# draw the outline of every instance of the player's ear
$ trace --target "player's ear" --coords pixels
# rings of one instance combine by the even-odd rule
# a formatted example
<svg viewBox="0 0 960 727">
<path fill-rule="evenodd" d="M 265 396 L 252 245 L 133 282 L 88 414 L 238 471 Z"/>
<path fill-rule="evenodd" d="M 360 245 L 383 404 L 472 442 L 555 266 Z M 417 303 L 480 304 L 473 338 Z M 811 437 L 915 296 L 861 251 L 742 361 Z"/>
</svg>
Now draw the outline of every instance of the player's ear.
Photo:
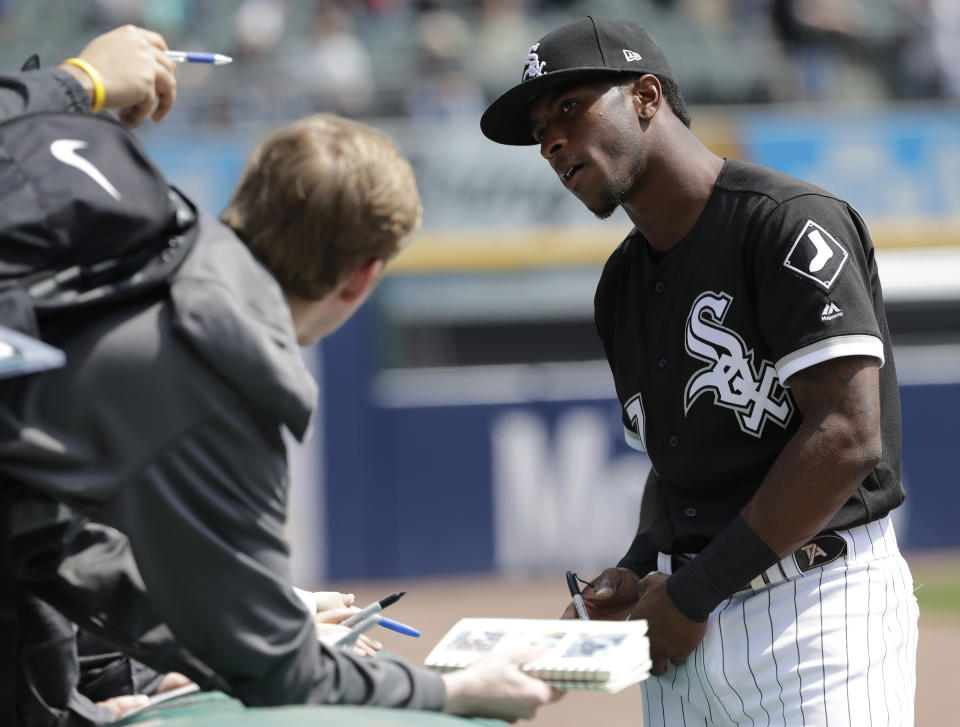
<svg viewBox="0 0 960 727">
<path fill-rule="evenodd" d="M 365 262 L 348 275 L 341 288 L 339 293 L 342 300 L 349 302 L 366 296 L 375 285 L 383 271 L 384 263 L 383 259 L 375 258 Z"/>
<path fill-rule="evenodd" d="M 646 74 L 634 80 L 629 87 L 634 110 L 640 120 L 645 121 L 651 120 L 659 108 L 662 98 L 662 89 L 659 79 L 651 74 Z"/>
</svg>

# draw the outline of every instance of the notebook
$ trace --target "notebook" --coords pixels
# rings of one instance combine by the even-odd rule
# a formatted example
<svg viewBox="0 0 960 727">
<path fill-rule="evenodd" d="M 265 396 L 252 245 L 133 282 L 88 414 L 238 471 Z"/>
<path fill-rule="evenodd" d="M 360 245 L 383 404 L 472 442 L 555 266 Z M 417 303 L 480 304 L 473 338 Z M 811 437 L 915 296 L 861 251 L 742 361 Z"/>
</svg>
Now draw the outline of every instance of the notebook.
<svg viewBox="0 0 960 727">
<path fill-rule="evenodd" d="M 614 693 L 649 676 L 650 662 L 646 621 L 605 621 L 479 618 L 464 618 L 454 625 L 426 657 L 425 666 L 440 671 L 450 671 L 465 667 L 492 651 L 514 647 L 536 647 L 545 650 L 537 659 L 521 667 L 523 671 L 542 679 L 557 689 L 570 690 L 574 689 L 595 690 Z"/>
</svg>

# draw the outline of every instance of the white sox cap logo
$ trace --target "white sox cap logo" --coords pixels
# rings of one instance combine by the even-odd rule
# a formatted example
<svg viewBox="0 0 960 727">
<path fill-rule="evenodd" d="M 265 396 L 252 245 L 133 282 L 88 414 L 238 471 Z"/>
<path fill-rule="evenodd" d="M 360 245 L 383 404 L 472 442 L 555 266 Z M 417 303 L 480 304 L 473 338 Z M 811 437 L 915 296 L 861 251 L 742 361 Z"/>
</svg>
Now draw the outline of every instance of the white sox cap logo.
<svg viewBox="0 0 960 727">
<path fill-rule="evenodd" d="M 734 331 L 721 325 L 734 299 L 726 293 L 703 292 L 697 299 L 691 308 L 686 327 L 685 344 L 690 355 L 710 364 L 695 373 L 688 381 L 685 392 L 685 413 L 689 411 L 696 399 L 702 394 L 712 391 L 715 404 L 733 410 L 742 431 L 759 438 L 768 419 L 785 428 L 792 416 L 794 405 L 787 391 L 781 385 L 773 364 L 765 360 L 760 362 L 758 371 L 754 364 L 752 352 L 748 350 L 742 338 Z"/>
<path fill-rule="evenodd" d="M 544 73 L 545 62 L 541 62 L 537 53 L 539 46 L 538 42 L 531 47 L 525 60 L 525 65 L 521 81 L 525 81 L 539 76 Z"/>
</svg>

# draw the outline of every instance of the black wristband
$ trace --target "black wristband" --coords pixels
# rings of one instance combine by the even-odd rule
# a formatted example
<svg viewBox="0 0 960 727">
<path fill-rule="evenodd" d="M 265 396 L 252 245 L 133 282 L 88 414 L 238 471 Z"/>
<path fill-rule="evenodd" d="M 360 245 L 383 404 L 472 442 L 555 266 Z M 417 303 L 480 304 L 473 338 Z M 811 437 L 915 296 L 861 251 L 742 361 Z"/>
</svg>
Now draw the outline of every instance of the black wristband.
<svg viewBox="0 0 960 727">
<path fill-rule="evenodd" d="M 777 555 L 750 527 L 739 514 L 722 530 L 714 538 L 700 554 L 669 577 L 666 583 L 667 592 L 677 609 L 686 617 L 697 622 L 705 621 L 716 606 L 731 595 L 747 586 L 750 581 L 779 560 Z"/>
<path fill-rule="evenodd" d="M 630 569 L 642 578 L 652 571 L 657 570 L 657 548 L 653 545 L 651 534 L 644 532 L 636 535 L 628 551 L 618 563 L 617 567 Z"/>
</svg>

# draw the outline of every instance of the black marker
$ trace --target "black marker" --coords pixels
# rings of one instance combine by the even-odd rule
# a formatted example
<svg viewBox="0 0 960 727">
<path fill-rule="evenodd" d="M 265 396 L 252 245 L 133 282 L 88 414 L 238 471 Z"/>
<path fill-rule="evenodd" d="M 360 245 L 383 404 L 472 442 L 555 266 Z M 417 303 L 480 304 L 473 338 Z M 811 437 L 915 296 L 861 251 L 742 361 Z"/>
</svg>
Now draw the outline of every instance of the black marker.
<svg viewBox="0 0 960 727">
<path fill-rule="evenodd" d="M 369 616 L 376 614 L 394 603 L 405 594 L 405 591 L 394 593 L 367 606 L 344 620 L 341 625 L 349 627 L 358 623 Z"/>
<path fill-rule="evenodd" d="M 589 616 L 586 609 L 577 581 L 576 576 L 573 572 L 568 570 L 566 574 L 567 585 L 573 600 L 574 605 L 580 620 L 589 620 Z"/>
</svg>

